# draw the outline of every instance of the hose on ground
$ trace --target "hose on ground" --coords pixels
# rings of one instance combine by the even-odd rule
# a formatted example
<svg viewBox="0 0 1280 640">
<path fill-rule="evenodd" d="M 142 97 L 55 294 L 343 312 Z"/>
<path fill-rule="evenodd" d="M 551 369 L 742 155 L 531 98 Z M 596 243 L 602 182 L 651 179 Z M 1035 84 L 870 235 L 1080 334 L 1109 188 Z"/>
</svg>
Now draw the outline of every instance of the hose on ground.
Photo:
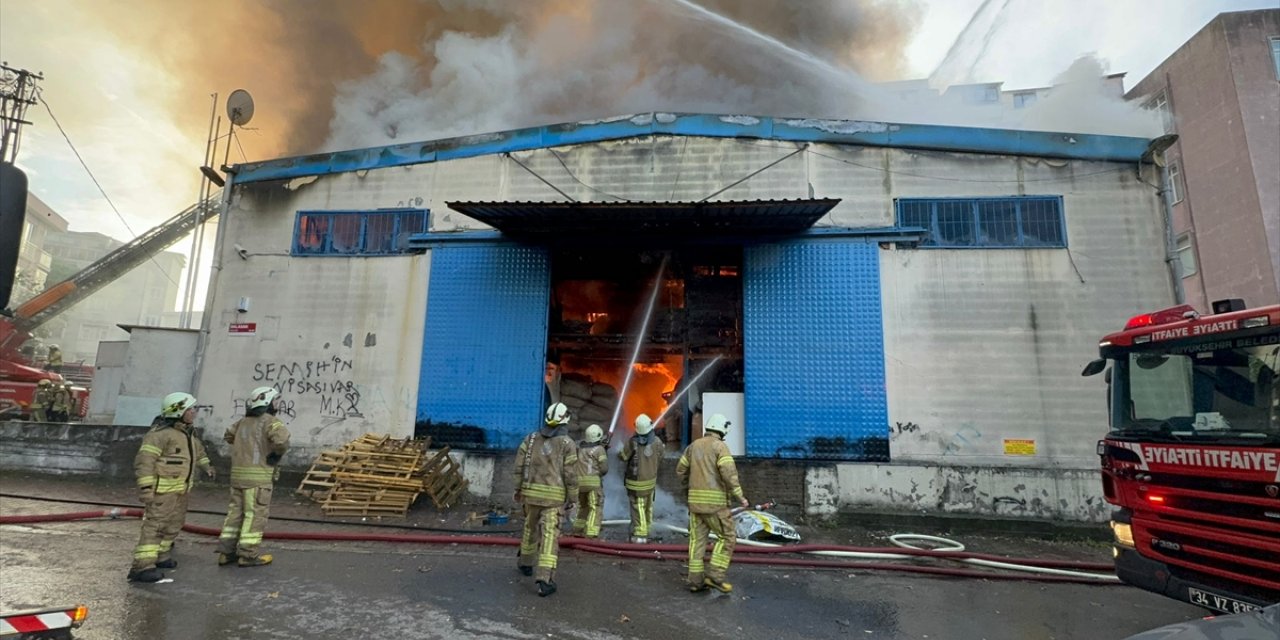
<svg viewBox="0 0 1280 640">
<path fill-rule="evenodd" d="M 1121 584 L 1104 576 L 1074 572 L 1063 574 L 1027 573 L 998 573 L 982 570 L 886 563 L 853 562 L 845 560 L 771 557 L 780 554 L 800 553 L 811 554 L 821 553 L 854 560 L 872 553 L 877 560 L 887 552 L 883 549 L 870 549 L 832 545 L 763 545 L 755 541 L 748 541 L 735 561 L 743 564 L 852 570 L 880 570 L 987 579 L 1082 583 L 1100 585 Z M 521 542 L 515 538 L 466 535 L 427 535 L 270 531 L 264 537 L 272 540 L 375 542 L 422 544 L 462 544 L 484 546 L 517 546 Z M 688 546 L 673 544 L 642 544 L 620 543 L 573 537 L 561 538 L 560 546 L 590 553 L 639 559 L 684 561 Z M 1037 564 L 1102 569 L 1097 563 L 1074 563 L 1066 561 L 1040 561 L 1032 559 L 1004 559 L 993 561 L 969 552 L 904 548 L 894 552 L 902 559 L 929 557 L 963 561 L 974 559 L 995 563 L 1033 567 Z M 0 516 L 0 525 L 60 522 L 106 518 L 142 518 L 142 509 L 113 509 L 67 513 Z M 183 530 L 194 534 L 217 537 L 221 529 L 184 523 Z M 667 525 L 673 531 L 684 531 L 678 527 Z"/>
</svg>

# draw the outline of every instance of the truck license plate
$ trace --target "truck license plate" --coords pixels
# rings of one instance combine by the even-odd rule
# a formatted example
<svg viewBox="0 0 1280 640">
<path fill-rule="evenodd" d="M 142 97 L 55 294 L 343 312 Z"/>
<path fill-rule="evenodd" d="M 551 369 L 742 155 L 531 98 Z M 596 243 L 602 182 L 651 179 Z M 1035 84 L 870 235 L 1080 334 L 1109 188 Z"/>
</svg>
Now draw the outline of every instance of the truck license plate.
<svg viewBox="0 0 1280 640">
<path fill-rule="evenodd" d="M 1227 597 L 1193 588 L 1189 588 L 1189 602 L 1225 613 L 1240 613 L 1260 610 L 1259 606 Z"/>
</svg>

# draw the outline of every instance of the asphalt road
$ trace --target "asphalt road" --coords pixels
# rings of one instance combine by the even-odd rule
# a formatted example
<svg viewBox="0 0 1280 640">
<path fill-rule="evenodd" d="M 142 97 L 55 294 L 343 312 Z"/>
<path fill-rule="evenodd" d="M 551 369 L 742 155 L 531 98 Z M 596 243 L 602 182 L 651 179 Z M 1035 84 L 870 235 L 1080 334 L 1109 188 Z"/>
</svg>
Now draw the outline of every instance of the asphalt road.
<svg viewBox="0 0 1280 640">
<path fill-rule="evenodd" d="M 558 578 L 560 592 L 540 599 L 531 580 L 516 573 L 512 548 L 354 543 L 267 542 L 278 561 L 264 568 L 217 567 L 213 539 L 185 533 L 179 537 L 172 583 L 133 586 L 124 580 L 138 528 L 136 520 L 0 526 L 0 609 L 80 602 L 90 605 L 89 621 L 76 638 L 99 640 L 326 638 L 769 638 L 905 638 L 1014 640 L 1119 638 L 1157 626 L 1205 615 L 1200 609 L 1128 587 L 930 578 L 913 575 L 839 570 L 785 570 L 743 565 L 731 567 L 734 594 L 691 594 L 682 589 L 683 567 L 677 562 L 614 559 L 571 552 L 562 554 Z M 78 511 L 87 508 L 2 498 L 0 514 Z M 270 529 L 315 530 L 334 527 L 279 522 Z M 218 527 L 217 517 L 192 514 L 189 523 Z M 1096 545 L 1080 554 L 1097 554 Z M 1061 545 L 1049 551 L 1063 556 Z"/>
</svg>

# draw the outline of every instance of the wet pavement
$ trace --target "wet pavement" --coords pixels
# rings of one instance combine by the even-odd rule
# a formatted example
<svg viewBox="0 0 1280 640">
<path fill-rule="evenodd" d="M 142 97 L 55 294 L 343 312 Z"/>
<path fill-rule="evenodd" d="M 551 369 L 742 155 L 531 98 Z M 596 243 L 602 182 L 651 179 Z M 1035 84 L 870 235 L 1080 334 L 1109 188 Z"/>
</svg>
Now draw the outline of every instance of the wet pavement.
<svg viewBox="0 0 1280 640">
<path fill-rule="evenodd" d="M 683 567 L 679 562 L 617 559 L 577 552 L 562 553 L 558 574 L 559 594 L 539 599 L 532 581 L 515 572 L 513 547 L 267 541 L 277 563 L 263 568 L 217 567 L 214 539 L 184 532 L 178 539 L 173 583 L 131 586 L 124 578 L 139 527 L 136 519 L 0 526 L 0 609 L 82 602 L 90 605 L 89 621 L 76 637 L 91 640 L 329 638 L 760 638 L 1107 639 L 1205 615 L 1195 607 L 1128 587 L 937 578 L 861 570 L 815 570 L 734 565 L 730 571 L 734 594 L 691 594 L 682 589 Z M 133 489 L 122 484 L 2 474 L 0 493 L 132 503 Z M 967 536 L 964 541 L 972 550 L 1098 561 L 1110 556 L 1106 546 L 1088 542 L 1039 541 Z M 874 530 L 801 528 L 808 541 L 836 540 L 881 546 L 887 544 Z M 2 497 L 0 511 L 4 515 L 82 511 L 93 507 Z M 417 507 L 408 525 L 488 529 L 466 521 L 467 507 L 452 515 Z M 323 518 L 317 506 L 289 497 L 273 503 L 273 515 Z M 368 527 L 275 521 L 268 530 L 361 532 Z M 192 498 L 192 509 L 221 510 L 225 488 L 205 487 Z M 218 516 L 192 513 L 188 523 L 218 528 Z"/>
</svg>

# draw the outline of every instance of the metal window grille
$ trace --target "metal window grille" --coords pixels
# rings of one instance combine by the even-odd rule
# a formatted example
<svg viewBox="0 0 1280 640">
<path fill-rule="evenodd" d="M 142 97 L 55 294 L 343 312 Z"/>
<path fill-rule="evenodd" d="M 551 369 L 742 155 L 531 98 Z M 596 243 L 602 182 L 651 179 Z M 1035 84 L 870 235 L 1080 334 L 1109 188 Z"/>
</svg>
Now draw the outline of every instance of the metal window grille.
<svg viewBox="0 0 1280 640">
<path fill-rule="evenodd" d="M 945 248 L 999 248 L 1066 247 L 1066 239 L 1061 196 L 1012 196 L 992 198 L 904 198 L 896 200 L 898 224 L 904 227 L 923 227 L 928 231 L 917 246 Z"/>
<path fill-rule="evenodd" d="M 355 256 L 395 255 L 407 252 L 407 236 L 428 231 L 430 217 L 428 210 L 380 210 L 370 211 L 298 212 L 293 248 L 293 255 L 338 255 Z"/>
</svg>

